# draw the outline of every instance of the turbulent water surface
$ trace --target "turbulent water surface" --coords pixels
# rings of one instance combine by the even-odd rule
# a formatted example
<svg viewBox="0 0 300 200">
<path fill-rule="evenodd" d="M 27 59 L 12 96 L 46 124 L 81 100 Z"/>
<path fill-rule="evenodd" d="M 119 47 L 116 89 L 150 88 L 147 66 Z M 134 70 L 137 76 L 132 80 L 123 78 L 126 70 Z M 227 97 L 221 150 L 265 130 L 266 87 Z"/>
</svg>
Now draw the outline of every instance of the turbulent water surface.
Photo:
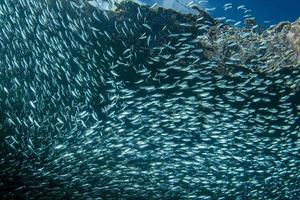
<svg viewBox="0 0 300 200">
<path fill-rule="evenodd" d="M 300 84 L 299 54 L 286 40 L 287 31 L 282 24 L 276 28 L 266 30 L 249 19 L 244 28 L 238 28 L 214 19 L 196 7 L 191 6 L 196 14 L 183 15 L 163 8 L 143 6 L 130 2 L 117 3 L 115 11 L 104 11 L 83 0 L 3 0 L 0 4 L 0 199 L 294 199 L 300 199 L 300 142 L 299 138 Z"/>
</svg>

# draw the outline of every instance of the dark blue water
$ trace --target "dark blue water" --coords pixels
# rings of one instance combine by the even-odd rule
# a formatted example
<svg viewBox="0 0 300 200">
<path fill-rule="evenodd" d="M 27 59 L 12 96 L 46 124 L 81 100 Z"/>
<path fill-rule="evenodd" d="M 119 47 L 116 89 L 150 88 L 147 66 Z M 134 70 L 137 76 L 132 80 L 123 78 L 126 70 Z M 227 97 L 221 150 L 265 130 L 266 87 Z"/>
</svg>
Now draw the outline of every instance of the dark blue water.
<svg viewBox="0 0 300 200">
<path fill-rule="evenodd" d="M 205 6 L 212 7 L 216 7 L 216 10 L 211 13 L 216 17 L 225 16 L 234 19 L 238 20 L 242 18 L 243 14 L 242 12 L 237 10 L 236 7 L 240 5 L 245 5 L 247 8 L 252 10 L 252 15 L 256 18 L 259 23 L 264 23 L 264 21 L 270 21 L 270 24 L 274 24 L 283 21 L 295 21 L 299 17 L 300 13 L 299 9 L 300 7 L 300 0 L 290 0 L 286 1 L 278 0 L 238 0 L 234 1 L 222 0 L 209 0 Z M 168 1 L 168 4 L 176 5 L 176 0 L 143 0 L 141 1 L 147 4 L 152 4 L 157 2 L 162 5 Z M 227 3 L 233 3 L 233 8 L 229 10 L 225 11 L 223 9 L 223 5 Z M 191 2 L 188 0 L 184 0 L 180 2 Z M 175 3 L 170 3 L 172 1 Z M 193 2 L 198 2 L 197 0 Z"/>
</svg>

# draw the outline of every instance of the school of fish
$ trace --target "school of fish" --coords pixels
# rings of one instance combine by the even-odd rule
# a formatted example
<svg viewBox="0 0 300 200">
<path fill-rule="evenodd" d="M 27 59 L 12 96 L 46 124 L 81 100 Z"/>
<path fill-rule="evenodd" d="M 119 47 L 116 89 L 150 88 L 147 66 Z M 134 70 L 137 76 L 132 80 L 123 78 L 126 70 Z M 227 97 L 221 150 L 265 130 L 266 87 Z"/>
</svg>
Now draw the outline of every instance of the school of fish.
<svg viewBox="0 0 300 200">
<path fill-rule="evenodd" d="M 300 199 L 300 65 L 295 52 L 285 41 L 280 42 L 271 39 L 284 37 L 261 33 L 257 24 L 246 28 L 237 28 L 241 21 L 233 26 L 202 13 L 181 15 L 173 11 L 155 6 L 151 7 L 130 2 L 120 2 L 114 12 L 97 9 L 84 0 L 2 0 L 0 4 L 0 193 L 1 199 L 218 199 Z M 223 9 L 232 9 L 233 4 L 225 4 Z M 243 5 L 237 8 L 247 10 Z"/>
</svg>

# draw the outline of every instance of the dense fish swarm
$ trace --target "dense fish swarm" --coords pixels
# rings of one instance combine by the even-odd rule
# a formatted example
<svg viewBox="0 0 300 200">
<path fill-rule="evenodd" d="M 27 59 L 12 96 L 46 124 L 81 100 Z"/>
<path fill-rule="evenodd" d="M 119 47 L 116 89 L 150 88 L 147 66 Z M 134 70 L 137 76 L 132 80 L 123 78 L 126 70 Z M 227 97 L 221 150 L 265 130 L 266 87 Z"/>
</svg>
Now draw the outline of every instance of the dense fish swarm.
<svg viewBox="0 0 300 200">
<path fill-rule="evenodd" d="M 237 28 L 213 19 L 204 12 L 194 15 L 184 15 L 161 8 L 151 8 L 130 2 L 119 3 L 115 12 L 102 11 L 81 0 L 5 0 L 0 3 L 0 165 L 0 199 L 299 199 L 300 193 L 300 115 L 300 69 L 296 49 L 291 46 L 280 27 L 258 32 L 258 26 Z"/>
</svg>

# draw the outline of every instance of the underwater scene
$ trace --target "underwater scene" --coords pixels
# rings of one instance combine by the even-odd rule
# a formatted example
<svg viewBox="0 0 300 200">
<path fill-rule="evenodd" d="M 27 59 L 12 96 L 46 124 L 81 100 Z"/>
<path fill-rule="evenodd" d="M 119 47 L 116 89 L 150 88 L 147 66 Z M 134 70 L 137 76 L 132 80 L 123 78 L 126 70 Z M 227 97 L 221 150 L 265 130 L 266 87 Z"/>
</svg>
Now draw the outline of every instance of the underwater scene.
<svg viewBox="0 0 300 200">
<path fill-rule="evenodd" d="M 221 0 L 192 1 L 188 0 L 38 0 L 0 0 L 0 200 L 40 200 L 95 200 L 117 199 L 126 200 L 175 200 L 179 199 L 206 200 L 273 200 L 300 200 L 300 11 L 296 1 L 263 1 L 238 0 L 230 2 Z"/>
</svg>

